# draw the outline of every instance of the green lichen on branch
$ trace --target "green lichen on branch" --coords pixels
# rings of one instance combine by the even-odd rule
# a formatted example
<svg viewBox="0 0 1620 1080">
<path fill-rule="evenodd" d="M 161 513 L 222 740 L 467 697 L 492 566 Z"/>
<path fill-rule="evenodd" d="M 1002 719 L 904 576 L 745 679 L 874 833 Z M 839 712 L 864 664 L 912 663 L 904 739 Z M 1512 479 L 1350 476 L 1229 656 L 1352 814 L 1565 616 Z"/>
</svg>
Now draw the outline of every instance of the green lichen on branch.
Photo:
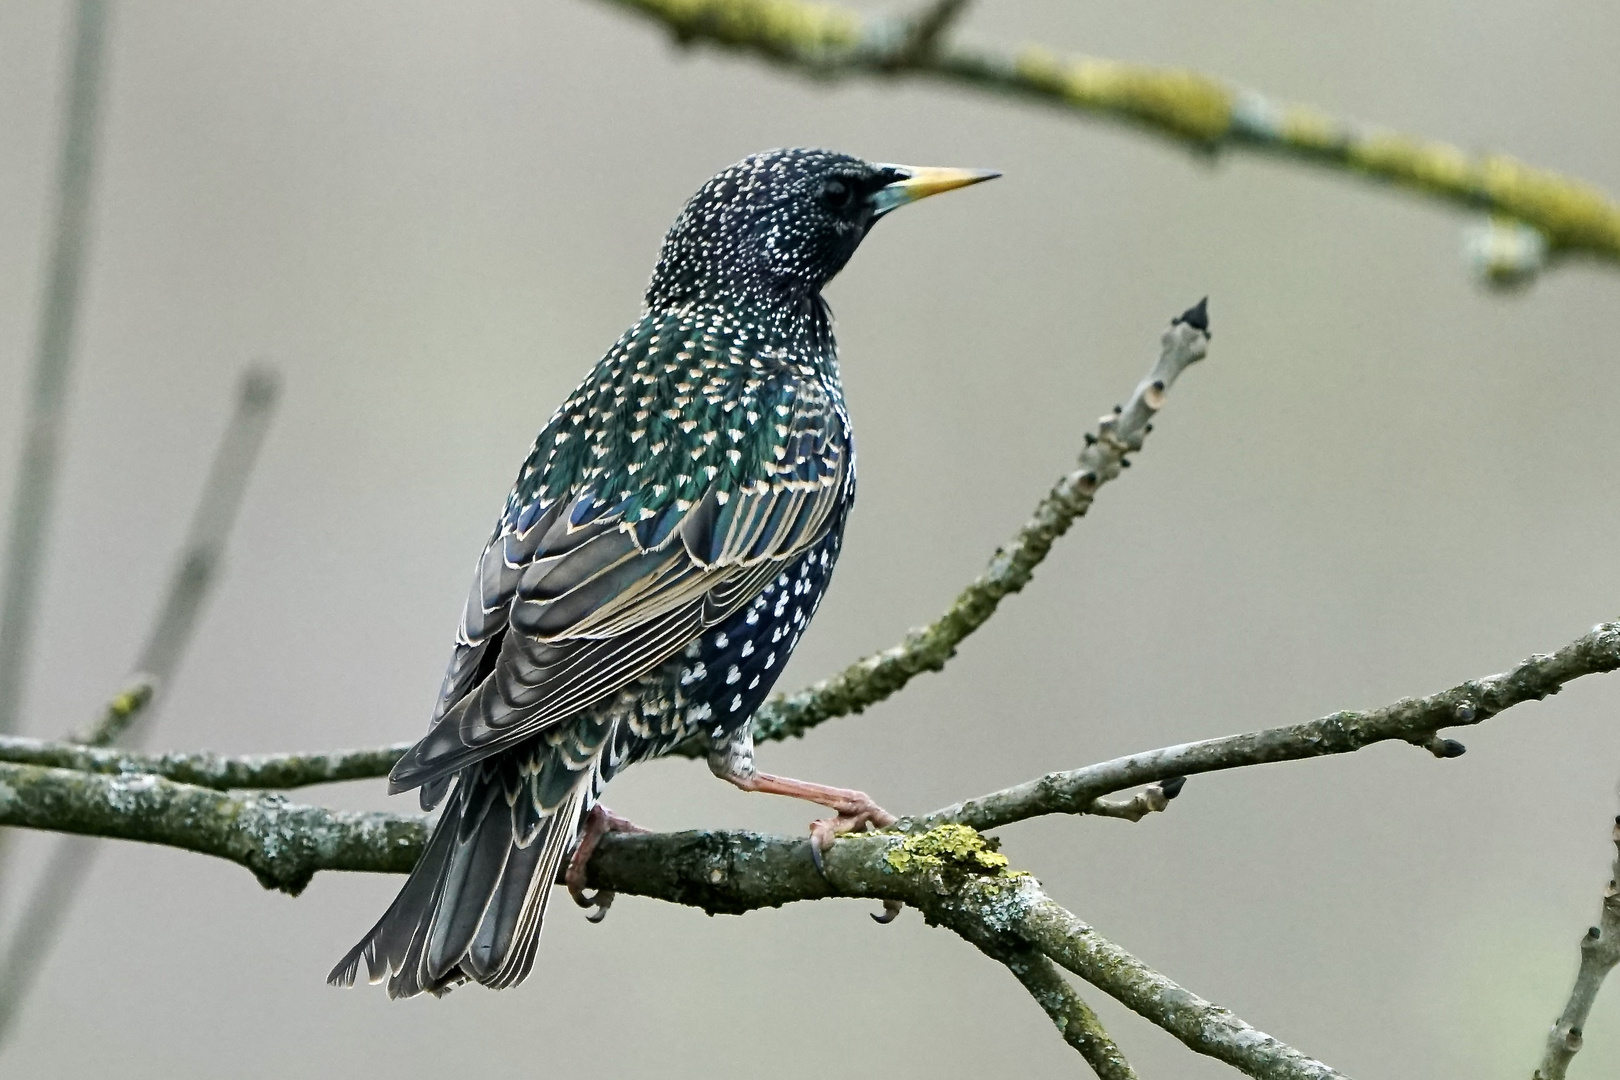
<svg viewBox="0 0 1620 1080">
<path fill-rule="evenodd" d="M 908 836 L 885 853 L 884 860 L 891 869 L 900 874 L 925 873 L 945 879 L 966 877 L 1008 879 L 1025 876 L 1024 872 L 1011 869 L 1007 857 L 999 852 L 996 843 L 972 828 L 955 824 L 945 824 L 923 833 Z"/>
<path fill-rule="evenodd" d="M 702 41 L 758 56 L 817 78 L 910 76 L 969 86 L 1128 124 L 1208 153 L 1237 149 L 1306 161 L 1525 224 L 1545 237 L 1548 254 L 1576 253 L 1620 263 L 1620 204 L 1590 184 L 1499 155 L 1470 155 L 1454 145 L 1352 125 L 1304 105 L 1284 104 L 1202 73 L 1095 58 L 1064 56 L 1037 45 L 1007 52 L 949 42 L 936 32 L 922 49 L 911 47 L 908 31 L 918 17 L 865 17 L 852 9 L 797 0 L 610 0 L 668 27 L 682 43 Z"/>
</svg>

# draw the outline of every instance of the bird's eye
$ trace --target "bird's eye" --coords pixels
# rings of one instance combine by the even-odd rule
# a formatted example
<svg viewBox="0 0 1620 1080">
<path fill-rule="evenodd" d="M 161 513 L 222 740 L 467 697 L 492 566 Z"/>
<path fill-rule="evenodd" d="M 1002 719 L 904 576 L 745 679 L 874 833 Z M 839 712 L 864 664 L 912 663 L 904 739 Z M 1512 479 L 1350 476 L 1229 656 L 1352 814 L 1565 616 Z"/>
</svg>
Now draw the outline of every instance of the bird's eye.
<svg viewBox="0 0 1620 1080">
<path fill-rule="evenodd" d="M 849 208 L 854 199 L 854 192 L 852 187 L 846 180 L 835 178 L 825 181 L 822 187 L 821 197 L 824 204 L 831 209 L 842 210 Z"/>
</svg>

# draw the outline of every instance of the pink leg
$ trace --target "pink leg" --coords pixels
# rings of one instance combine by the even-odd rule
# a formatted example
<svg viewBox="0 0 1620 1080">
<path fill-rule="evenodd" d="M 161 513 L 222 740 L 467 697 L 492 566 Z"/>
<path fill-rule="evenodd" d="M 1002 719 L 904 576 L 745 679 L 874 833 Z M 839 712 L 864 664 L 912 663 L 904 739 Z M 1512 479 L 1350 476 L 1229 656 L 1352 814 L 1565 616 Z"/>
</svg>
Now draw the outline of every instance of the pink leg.
<svg viewBox="0 0 1620 1080">
<path fill-rule="evenodd" d="M 575 903 L 583 908 L 596 908 L 586 919 L 594 923 L 602 921 L 616 896 L 613 892 L 602 888 L 592 895 L 585 892 L 586 873 L 589 862 L 602 836 L 610 832 L 644 833 L 648 831 L 615 814 L 600 805 L 595 805 L 587 814 L 578 843 L 569 861 L 563 880 Z"/>
<path fill-rule="evenodd" d="M 870 828 L 883 828 L 894 823 L 897 818 L 879 806 L 864 792 L 826 786 L 760 772 L 751 772 L 745 775 L 724 775 L 725 779 L 741 789 L 794 797 L 835 810 L 836 817 L 814 821 L 810 826 L 813 850 L 819 867 L 821 854 L 827 849 L 838 834 Z"/>
</svg>

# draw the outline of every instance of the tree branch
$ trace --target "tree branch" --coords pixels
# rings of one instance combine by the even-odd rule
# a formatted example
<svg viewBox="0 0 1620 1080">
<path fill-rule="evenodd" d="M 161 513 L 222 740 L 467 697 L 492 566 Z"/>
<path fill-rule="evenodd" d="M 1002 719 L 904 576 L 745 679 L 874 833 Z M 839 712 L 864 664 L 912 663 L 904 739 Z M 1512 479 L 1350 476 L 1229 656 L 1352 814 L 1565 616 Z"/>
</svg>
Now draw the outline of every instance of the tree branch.
<svg viewBox="0 0 1620 1080">
<path fill-rule="evenodd" d="M 1063 57 L 1035 45 L 1009 52 L 941 43 L 938 32 L 923 51 L 908 46 L 927 14 L 905 18 L 865 18 L 850 8 L 795 0 L 611 0 L 666 27 L 682 45 L 700 41 L 734 50 L 819 78 L 906 75 L 985 90 L 1127 123 L 1210 154 L 1229 149 L 1245 150 L 1307 162 L 1389 184 L 1534 228 L 1542 240 L 1528 244 L 1521 233 L 1493 232 L 1474 245 L 1478 270 L 1493 280 L 1518 281 L 1535 272 L 1547 256 L 1578 253 L 1620 263 L 1620 206 L 1593 186 L 1501 156 L 1473 156 L 1452 145 L 1357 127 L 1305 106 L 1280 103 L 1197 72 L 1156 68 L 1103 59 Z"/>
<path fill-rule="evenodd" d="M 1054 813 L 1110 813 L 1095 802 L 1103 796 L 1140 785 L 1201 773 L 1357 751 L 1375 743 L 1393 740 L 1409 741 L 1447 758 L 1462 753 L 1462 744 L 1437 738 L 1439 729 L 1477 724 L 1519 703 L 1545 698 L 1578 677 L 1620 669 L 1620 622 L 1604 623 L 1550 655 L 1534 655 L 1505 673 L 1472 680 L 1425 698 L 1405 699 L 1376 710 L 1338 712 L 1311 722 L 1167 747 L 1044 777 L 914 818 L 904 818 L 894 827 L 908 832 L 956 822 L 984 831 L 1027 818 Z"/>
<path fill-rule="evenodd" d="M 1101 1080 L 1136 1080 L 1136 1074 L 1095 1013 L 1045 954 L 1026 944 L 1008 944 L 1003 935 L 987 934 L 983 923 L 968 923 L 959 933 L 988 956 L 1006 966 L 1031 996 L 1047 1013 L 1066 1043 L 1080 1053 Z"/>
<path fill-rule="evenodd" d="M 1570 1062 L 1582 1046 L 1584 1028 L 1597 994 L 1605 978 L 1620 962 L 1620 817 L 1612 830 L 1617 853 L 1610 880 L 1604 892 L 1599 923 L 1588 930 L 1580 944 L 1580 962 L 1575 982 L 1565 1007 L 1550 1032 L 1542 1062 L 1533 1075 L 1534 1080 L 1564 1080 Z"/>
<path fill-rule="evenodd" d="M 0 736 L 0 761 L 115 775 L 147 774 L 215 790 L 244 789 L 289 789 L 326 783 L 383 777 L 413 744 L 407 741 L 382 747 L 314 753 L 261 754 L 231 757 L 205 751 L 156 754 L 94 747 L 15 736 Z"/>
<path fill-rule="evenodd" d="M 229 536 L 272 418 L 279 393 L 279 376 L 269 366 L 250 365 L 241 378 L 236 405 L 213 457 L 161 607 L 139 655 L 129 687 L 114 698 L 96 726 L 75 740 L 90 746 L 109 746 L 163 693 L 179 667 L 218 572 Z"/>
<path fill-rule="evenodd" d="M 105 747 L 116 741 L 139 718 L 146 714 L 174 677 L 195 630 L 218 571 L 229 535 L 271 420 L 279 390 L 279 377 L 269 368 L 253 364 L 243 375 L 235 408 L 213 458 L 162 605 L 136 663 L 136 672 L 124 689 L 111 700 L 93 729 L 73 739 L 84 746 Z M 0 962 L 0 1040 L 8 1033 L 32 984 L 70 912 L 76 892 L 89 873 L 98 849 L 82 838 L 62 838 L 26 901 Z"/>
<path fill-rule="evenodd" d="M 4 570 L 0 577 L 0 734 L 16 730 L 25 683 L 39 586 L 43 578 L 44 540 L 56 489 L 60 443 L 89 230 L 90 185 L 93 178 L 105 50 L 110 18 L 108 0 L 79 0 L 75 8 L 73 46 L 65 85 L 65 115 L 56 177 L 55 218 L 31 380 L 22 451 L 12 504 Z"/>
<path fill-rule="evenodd" d="M 1161 354 L 1151 371 L 1140 382 L 1126 404 L 1100 419 L 1096 434 L 1087 434 L 1077 469 L 1062 478 L 1038 504 L 1031 519 L 992 558 L 986 570 L 961 592 L 948 610 L 927 627 L 910 631 L 902 643 L 856 662 L 837 674 L 789 697 L 776 697 L 757 712 L 752 723 L 756 743 L 797 737 L 826 720 L 861 711 L 895 694 L 919 673 L 941 670 L 963 640 L 990 619 L 1003 598 L 1024 588 L 1055 542 L 1090 508 L 1097 491 L 1130 464 L 1126 455 L 1141 449 L 1154 415 L 1164 406 L 1168 390 L 1187 367 L 1205 357 L 1210 337 L 1206 300 L 1175 318 L 1161 337 Z M 687 757 L 703 757 L 707 746 L 694 738 L 676 749 Z"/>
<path fill-rule="evenodd" d="M 1049 901 L 1031 876 L 1012 870 L 979 834 L 958 825 L 918 835 L 870 834 L 843 838 L 826 854 L 824 877 L 810 859 L 808 841 L 737 833 L 614 834 L 604 837 L 589 866 L 589 885 L 700 908 L 710 913 L 732 913 L 834 896 L 903 901 L 975 942 L 1012 956 L 1038 950 L 1110 994 L 1192 1046 L 1266 1079 L 1321 1080 L 1339 1075 L 1166 980 Z M 276 794 L 219 792 L 149 776 L 118 776 L 0 763 L 0 824 L 144 841 L 224 858 L 250 869 L 266 887 L 297 894 L 319 869 L 404 873 L 413 866 L 426 839 L 425 818 L 378 813 L 341 812 L 290 803 Z M 1037 967 L 1014 973 L 1052 991 Z M 1099 1059 L 1118 1050 L 1087 1031 Z M 1042 1006 L 1072 1015 L 1072 1000 Z"/>
</svg>

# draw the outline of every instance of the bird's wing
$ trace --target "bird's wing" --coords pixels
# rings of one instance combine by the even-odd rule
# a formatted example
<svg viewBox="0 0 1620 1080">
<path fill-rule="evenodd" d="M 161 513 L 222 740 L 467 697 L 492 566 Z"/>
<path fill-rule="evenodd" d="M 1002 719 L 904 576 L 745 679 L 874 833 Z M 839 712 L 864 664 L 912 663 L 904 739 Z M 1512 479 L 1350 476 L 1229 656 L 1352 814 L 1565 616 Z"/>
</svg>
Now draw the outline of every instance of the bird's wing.
<svg viewBox="0 0 1620 1080">
<path fill-rule="evenodd" d="M 753 599 L 782 566 L 824 536 L 848 492 L 854 466 L 847 427 L 822 387 L 790 374 L 760 382 L 736 422 L 767 429 L 752 442 L 748 461 L 720 440 L 688 439 L 642 469 L 647 479 L 607 508 L 590 482 L 547 505 L 539 498 L 511 507 L 482 555 L 433 727 L 393 771 L 393 791 L 425 784 L 424 801 L 436 801 L 450 773 L 532 736 L 613 694 L 677 653 L 702 633 Z M 708 482 L 699 498 L 660 502 L 646 497 L 650 489 L 695 473 Z"/>
</svg>

